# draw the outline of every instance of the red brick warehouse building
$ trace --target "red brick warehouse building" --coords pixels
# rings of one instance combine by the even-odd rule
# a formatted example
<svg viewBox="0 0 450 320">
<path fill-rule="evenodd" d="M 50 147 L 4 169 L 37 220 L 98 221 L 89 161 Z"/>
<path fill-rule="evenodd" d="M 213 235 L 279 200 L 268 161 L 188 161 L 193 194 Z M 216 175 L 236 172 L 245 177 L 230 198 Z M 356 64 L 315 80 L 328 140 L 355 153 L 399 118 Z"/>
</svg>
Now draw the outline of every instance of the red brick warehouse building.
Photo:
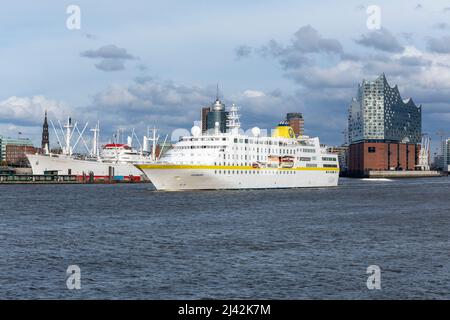
<svg viewBox="0 0 450 320">
<path fill-rule="evenodd" d="M 28 161 L 26 157 L 26 154 L 32 154 L 39 153 L 41 150 L 32 146 L 20 145 L 16 145 L 10 144 L 6 146 L 5 160 L 9 166 L 10 165 L 24 166 L 28 164 Z"/>
<path fill-rule="evenodd" d="M 418 160 L 420 148 L 419 144 L 400 143 L 392 142 L 381 142 L 369 141 L 351 144 L 349 148 L 349 171 L 351 171 L 353 175 L 359 175 L 363 176 L 365 172 L 369 171 L 386 170 L 415 170 Z"/>
<path fill-rule="evenodd" d="M 383 74 L 374 81 L 363 80 L 358 89 L 358 96 L 353 99 L 349 109 L 348 126 L 349 137 L 348 172 L 350 176 L 367 176 L 370 171 L 391 170 L 415 170 L 418 163 L 421 139 L 421 106 L 416 106 L 412 99 L 402 100 L 397 86 L 391 88 Z"/>
</svg>

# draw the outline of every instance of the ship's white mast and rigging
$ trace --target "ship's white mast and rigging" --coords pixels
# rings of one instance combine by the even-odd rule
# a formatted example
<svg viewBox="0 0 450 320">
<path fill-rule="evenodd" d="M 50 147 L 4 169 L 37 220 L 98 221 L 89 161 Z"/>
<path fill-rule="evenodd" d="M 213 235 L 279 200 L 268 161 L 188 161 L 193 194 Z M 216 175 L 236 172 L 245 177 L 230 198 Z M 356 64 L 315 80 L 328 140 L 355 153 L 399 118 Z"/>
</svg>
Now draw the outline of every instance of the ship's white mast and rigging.
<svg viewBox="0 0 450 320">
<path fill-rule="evenodd" d="M 159 135 L 157 135 L 157 129 L 155 128 L 153 128 L 152 133 L 152 138 L 148 139 L 151 141 L 152 141 L 152 148 L 151 157 L 153 161 L 155 161 L 157 160 L 156 153 L 156 146 L 157 142 L 159 139 Z"/>
<path fill-rule="evenodd" d="M 235 104 L 232 104 L 231 109 L 230 107 L 229 113 L 227 119 L 227 127 L 231 132 L 233 134 L 239 134 L 239 130 L 241 126 L 240 121 L 240 117 L 238 113 L 239 109 Z"/>
<path fill-rule="evenodd" d="M 69 156 L 72 156 L 74 151 L 80 140 L 82 141 L 87 151 L 90 155 L 91 151 L 83 138 L 83 135 L 88 125 L 87 121 L 81 132 L 78 128 L 78 122 L 76 122 L 73 125 L 71 117 L 68 117 L 67 122 L 62 126 L 61 122 L 58 120 L 59 127 L 64 138 L 64 144 L 62 144 L 57 130 L 52 120 L 49 120 L 51 124 L 53 129 L 60 148 L 61 148 L 62 154 Z M 77 139 L 74 145 L 72 146 L 71 142 L 75 132 L 79 133 Z"/>
<path fill-rule="evenodd" d="M 100 154 L 99 151 L 99 135 L 100 131 L 99 120 L 94 128 L 91 128 L 90 131 L 93 132 L 92 148 L 91 155 L 93 157 L 98 158 Z"/>
</svg>

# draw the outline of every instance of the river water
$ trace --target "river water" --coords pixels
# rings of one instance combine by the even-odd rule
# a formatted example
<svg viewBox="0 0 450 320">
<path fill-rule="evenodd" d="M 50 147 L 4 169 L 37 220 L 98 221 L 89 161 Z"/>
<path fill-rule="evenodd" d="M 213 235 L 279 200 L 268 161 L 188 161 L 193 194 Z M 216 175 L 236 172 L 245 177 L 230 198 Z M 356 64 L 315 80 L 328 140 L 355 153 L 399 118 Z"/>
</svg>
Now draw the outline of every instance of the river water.
<svg viewBox="0 0 450 320">
<path fill-rule="evenodd" d="M 341 179 L 339 187 L 306 189 L 182 192 L 155 192 L 150 184 L 86 185 L 0 185 L 0 299 L 228 299 L 416 299 L 450 299 L 450 178 L 440 178 L 381 181 Z M 81 271 L 81 290 L 68 290 L 66 269 L 71 265 L 77 265 Z M 381 290 L 369 290 L 366 284 L 369 265 L 378 265 L 381 271 Z"/>
</svg>

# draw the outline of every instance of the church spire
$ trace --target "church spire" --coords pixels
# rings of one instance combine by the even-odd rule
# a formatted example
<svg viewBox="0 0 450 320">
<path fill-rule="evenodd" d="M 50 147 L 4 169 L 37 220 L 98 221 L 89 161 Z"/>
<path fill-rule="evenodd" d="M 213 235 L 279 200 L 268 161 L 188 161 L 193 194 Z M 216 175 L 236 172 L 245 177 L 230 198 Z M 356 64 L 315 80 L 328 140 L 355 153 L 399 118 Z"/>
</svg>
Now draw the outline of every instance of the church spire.
<svg viewBox="0 0 450 320">
<path fill-rule="evenodd" d="M 47 110 L 45 110 L 45 114 L 43 126 L 42 135 L 41 147 L 44 152 L 49 149 L 49 134 L 47 118 Z"/>
</svg>

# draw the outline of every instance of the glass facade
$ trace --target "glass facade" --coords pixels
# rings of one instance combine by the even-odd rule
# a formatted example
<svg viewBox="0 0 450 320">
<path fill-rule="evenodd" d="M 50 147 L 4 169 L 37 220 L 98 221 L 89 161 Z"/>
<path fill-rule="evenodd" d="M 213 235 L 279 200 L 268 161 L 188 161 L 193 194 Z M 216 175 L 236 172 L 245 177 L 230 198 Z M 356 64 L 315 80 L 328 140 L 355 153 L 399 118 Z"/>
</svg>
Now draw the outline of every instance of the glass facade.
<svg viewBox="0 0 450 320">
<path fill-rule="evenodd" d="M 0 161 L 5 161 L 6 159 L 6 147 L 7 145 L 26 146 L 31 146 L 32 148 L 33 144 L 32 141 L 28 139 L 14 139 L 2 136 L 0 136 Z"/>
<path fill-rule="evenodd" d="M 443 159 L 442 161 L 443 165 L 443 170 L 445 171 L 449 171 L 450 163 L 450 137 L 449 139 L 445 139 L 442 143 L 442 147 Z"/>
<path fill-rule="evenodd" d="M 210 110 L 206 115 L 206 130 L 211 133 L 213 133 L 215 129 L 215 126 L 216 122 L 219 123 L 219 131 L 223 133 L 225 133 L 227 128 L 227 123 L 228 111 L 226 111 L 225 106 L 218 98 L 211 106 Z"/>
<path fill-rule="evenodd" d="M 367 140 L 386 140 L 405 143 L 419 144 L 421 141 L 421 106 L 416 106 L 412 99 L 405 101 L 402 100 L 397 86 L 391 88 L 383 74 L 374 81 L 364 81 L 359 85 L 357 97 L 353 98 L 349 109 L 348 126 L 349 143 Z"/>
</svg>

